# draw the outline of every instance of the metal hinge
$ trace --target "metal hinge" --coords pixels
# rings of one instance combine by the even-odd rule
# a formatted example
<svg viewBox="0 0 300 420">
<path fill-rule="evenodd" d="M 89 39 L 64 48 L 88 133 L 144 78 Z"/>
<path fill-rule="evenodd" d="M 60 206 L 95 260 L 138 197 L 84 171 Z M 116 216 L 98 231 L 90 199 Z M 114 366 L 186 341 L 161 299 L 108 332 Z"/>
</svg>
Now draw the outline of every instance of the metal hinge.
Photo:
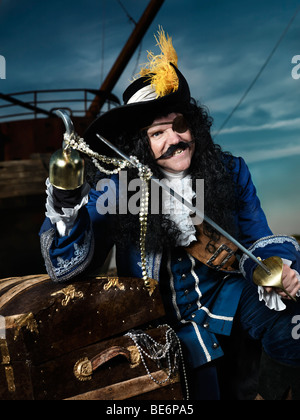
<svg viewBox="0 0 300 420">
<path fill-rule="evenodd" d="M 7 342 L 5 339 L 0 339 L 0 348 L 2 357 L 2 361 L 1 363 L 4 367 L 5 373 L 8 389 L 8 391 L 12 393 L 16 391 L 15 383 L 14 378 L 14 374 L 13 369 L 10 363 L 10 356 L 8 347 Z"/>
</svg>

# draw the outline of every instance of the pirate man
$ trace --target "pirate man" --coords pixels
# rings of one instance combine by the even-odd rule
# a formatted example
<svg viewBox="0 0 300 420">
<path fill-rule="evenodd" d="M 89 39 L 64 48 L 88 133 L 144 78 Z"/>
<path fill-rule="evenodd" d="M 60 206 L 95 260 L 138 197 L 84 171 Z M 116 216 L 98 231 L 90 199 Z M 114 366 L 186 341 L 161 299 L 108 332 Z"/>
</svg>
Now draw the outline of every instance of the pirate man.
<svg viewBox="0 0 300 420">
<path fill-rule="evenodd" d="M 62 190 L 47 182 L 47 216 L 41 230 L 41 246 L 48 273 L 54 282 L 64 282 L 103 264 L 112 247 L 116 245 L 116 263 L 119 276 L 149 278 L 158 280 L 168 319 L 175 329 L 184 349 L 185 361 L 191 371 L 190 386 L 193 399 L 220 399 L 215 363 L 223 354 L 219 336 L 230 336 L 235 319 L 252 338 L 261 341 L 263 352 L 260 369 L 259 393 L 263 399 L 281 399 L 288 388 L 292 388 L 293 398 L 300 399 L 300 341 L 292 334 L 295 316 L 300 313 L 300 303 L 295 301 L 300 289 L 300 246 L 293 237 L 273 235 L 268 225 L 245 161 L 221 150 L 213 141 L 210 132 L 212 121 L 206 109 L 191 98 L 189 85 L 177 66 L 177 56 L 170 39 L 161 29 L 157 39 L 162 54 L 156 56 L 149 52 L 149 63 L 123 93 L 124 105 L 110 110 L 99 117 L 91 124 L 84 138 L 86 147 L 99 170 L 94 177 L 73 191 Z M 121 161 L 112 158 L 113 152 L 97 137 L 97 133 L 108 139 L 127 155 L 134 156 L 149 169 L 154 178 L 169 181 L 174 189 L 183 184 L 182 193 L 187 200 L 195 203 L 196 180 L 204 179 L 204 200 L 205 214 L 235 238 L 256 256 L 264 260 L 274 256 L 279 257 L 283 263 L 281 278 L 283 289 L 254 285 L 253 274 L 257 266 L 253 260 L 244 254 L 240 255 L 230 244 L 219 248 L 224 238 L 205 221 L 197 225 L 190 210 L 186 208 L 176 211 L 176 200 L 162 192 L 155 198 L 158 211 L 148 211 L 143 240 L 139 226 L 144 220 L 137 212 L 120 210 L 134 195 L 128 189 L 125 194 L 117 194 L 121 187 L 121 175 L 126 173 L 128 183 L 138 177 L 135 167 L 121 167 Z M 117 211 L 100 211 L 102 197 L 116 197 Z M 141 199 L 141 206 L 153 204 L 153 192 L 150 188 Z M 145 246 L 141 260 L 141 244 Z"/>
</svg>

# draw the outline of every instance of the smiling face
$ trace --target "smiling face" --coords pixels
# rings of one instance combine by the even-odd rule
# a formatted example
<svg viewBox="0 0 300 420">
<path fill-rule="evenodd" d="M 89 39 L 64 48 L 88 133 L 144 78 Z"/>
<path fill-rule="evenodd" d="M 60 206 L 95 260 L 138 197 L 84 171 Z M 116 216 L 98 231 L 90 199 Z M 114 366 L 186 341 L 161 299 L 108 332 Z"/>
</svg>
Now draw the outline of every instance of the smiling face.
<svg viewBox="0 0 300 420">
<path fill-rule="evenodd" d="M 161 168 L 172 173 L 176 173 L 187 170 L 190 166 L 195 147 L 194 143 L 189 143 L 192 141 L 192 136 L 189 129 L 183 132 L 178 132 L 173 130 L 173 120 L 182 114 L 172 113 L 165 117 L 161 117 L 154 120 L 152 124 L 147 130 L 149 141 L 154 157 Z M 166 153 L 170 146 L 177 145 L 181 142 L 191 145 L 185 148 L 182 147 L 178 149 L 169 157 L 161 157 Z"/>
</svg>

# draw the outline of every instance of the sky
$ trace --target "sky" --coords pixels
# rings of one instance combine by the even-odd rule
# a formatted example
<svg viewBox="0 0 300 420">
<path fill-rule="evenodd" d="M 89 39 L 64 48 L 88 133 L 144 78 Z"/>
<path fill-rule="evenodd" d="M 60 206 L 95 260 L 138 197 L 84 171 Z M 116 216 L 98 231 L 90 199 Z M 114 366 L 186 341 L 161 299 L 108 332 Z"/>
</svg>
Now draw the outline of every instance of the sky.
<svg viewBox="0 0 300 420">
<path fill-rule="evenodd" d="M 300 0 L 165 0 L 144 38 L 112 92 L 121 100 L 123 92 L 138 70 L 138 65 L 147 61 L 147 49 L 158 53 L 153 36 L 157 31 L 160 24 L 171 37 L 179 58 L 179 68 L 188 80 L 193 97 L 207 107 L 214 120 L 212 131 L 215 142 L 234 155 L 243 157 L 248 165 L 260 199 L 271 228 L 275 234 L 300 234 L 300 69 Z M 0 55 L 6 59 L 6 79 L 2 78 L 0 69 L 0 92 L 5 93 L 45 89 L 80 88 L 99 88 L 118 56 L 150 0 L 0 0 Z"/>
</svg>

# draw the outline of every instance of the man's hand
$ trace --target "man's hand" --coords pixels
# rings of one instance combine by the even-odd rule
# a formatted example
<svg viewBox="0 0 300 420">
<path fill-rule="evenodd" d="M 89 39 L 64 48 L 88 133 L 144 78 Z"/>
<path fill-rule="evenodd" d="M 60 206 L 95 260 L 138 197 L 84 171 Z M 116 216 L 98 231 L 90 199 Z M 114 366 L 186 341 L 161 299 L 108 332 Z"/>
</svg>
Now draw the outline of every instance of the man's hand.
<svg viewBox="0 0 300 420">
<path fill-rule="evenodd" d="M 288 265 L 284 264 L 283 263 L 282 283 L 283 287 L 288 291 L 291 296 L 296 297 L 297 292 L 300 290 L 300 283 L 294 270 L 289 267 Z M 277 288 L 273 289 L 272 287 L 265 287 L 265 290 L 269 293 L 273 290 L 274 290 L 282 297 L 286 299 L 291 299 L 290 297 L 285 294 L 282 290 Z"/>
</svg>

